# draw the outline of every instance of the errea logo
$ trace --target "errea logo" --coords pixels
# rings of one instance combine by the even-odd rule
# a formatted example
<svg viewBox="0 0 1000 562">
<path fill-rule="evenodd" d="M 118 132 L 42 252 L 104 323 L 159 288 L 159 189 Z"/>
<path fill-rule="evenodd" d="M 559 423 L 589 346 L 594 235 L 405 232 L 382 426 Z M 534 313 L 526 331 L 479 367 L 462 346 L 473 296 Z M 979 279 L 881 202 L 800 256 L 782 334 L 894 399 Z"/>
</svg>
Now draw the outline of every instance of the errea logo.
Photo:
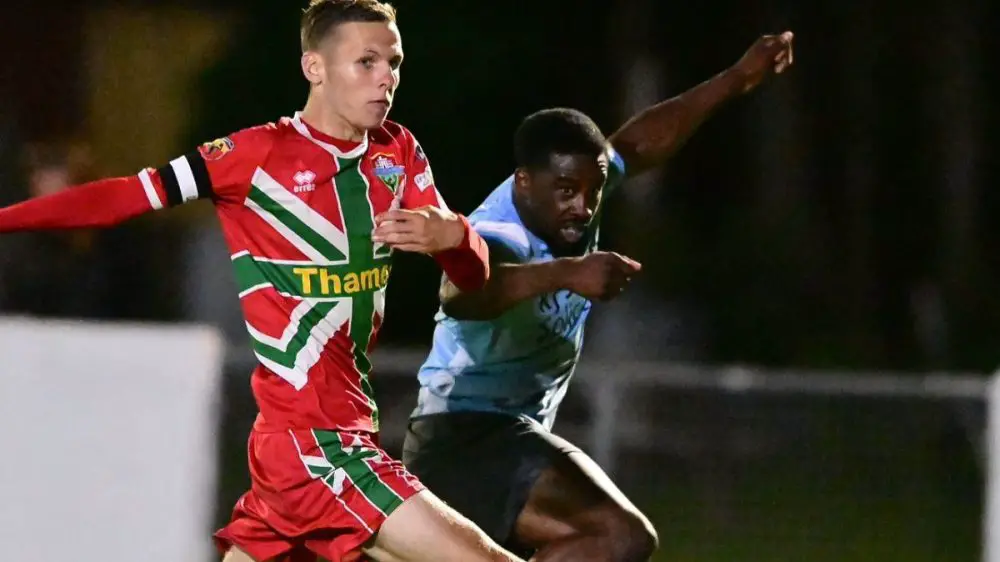
<svg viewBox="0 0 1000 562">
<path fill-rule="evenodd" d="M 315 190 L 315 186 L 314 182 L 316 178 L 316 174 L 308 170 L 303 171 L 299 171 L 294 174 L 293 179 L 295 183 L 294 192 L 296 193 L 311 192 Z"/>
</svg>

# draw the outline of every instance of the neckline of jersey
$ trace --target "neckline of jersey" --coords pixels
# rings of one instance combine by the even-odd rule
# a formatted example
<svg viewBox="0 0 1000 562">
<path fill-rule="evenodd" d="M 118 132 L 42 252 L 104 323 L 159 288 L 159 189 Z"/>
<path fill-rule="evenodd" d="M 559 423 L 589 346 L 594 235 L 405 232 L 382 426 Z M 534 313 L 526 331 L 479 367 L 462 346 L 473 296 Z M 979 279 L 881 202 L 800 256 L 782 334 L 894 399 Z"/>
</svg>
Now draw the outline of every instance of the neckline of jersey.
<svg viewBox="0 0 1000 562">
<path fill-rule="evenodd" d="M 296 112 L 291 120 L 293 126 L 299 133 L 328 150 L 335 155 L 341 158 L 355 158 L 359 156 L 367 149 L 368 139 L 367 132 L 363 141 L 357 142 L 340 139 L 327 134 L 317 129 L 305 121 L 301 116 L 301 112 Z"/>
</svg>

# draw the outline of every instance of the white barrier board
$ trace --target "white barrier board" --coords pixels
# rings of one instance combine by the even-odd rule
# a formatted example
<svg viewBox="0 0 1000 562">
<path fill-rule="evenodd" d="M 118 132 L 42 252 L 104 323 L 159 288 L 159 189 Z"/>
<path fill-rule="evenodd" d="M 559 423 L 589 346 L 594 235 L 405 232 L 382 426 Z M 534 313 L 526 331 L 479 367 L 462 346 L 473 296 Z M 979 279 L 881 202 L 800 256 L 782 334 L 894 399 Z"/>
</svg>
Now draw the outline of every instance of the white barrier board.
<svg viewBox="0 0 1000 562">
<path fill-rule="evenodd" d="M 214 331 L 197 327 L 35 321 L 19 319 L 0 319 L 0 545 L 6 558 L 23 562 L 79 561 L 84 562 L 187 562 L 205 560 L 210 553 L 217 456 L 215 439 L 223 354 L 223 344 Z"/>
</svg>

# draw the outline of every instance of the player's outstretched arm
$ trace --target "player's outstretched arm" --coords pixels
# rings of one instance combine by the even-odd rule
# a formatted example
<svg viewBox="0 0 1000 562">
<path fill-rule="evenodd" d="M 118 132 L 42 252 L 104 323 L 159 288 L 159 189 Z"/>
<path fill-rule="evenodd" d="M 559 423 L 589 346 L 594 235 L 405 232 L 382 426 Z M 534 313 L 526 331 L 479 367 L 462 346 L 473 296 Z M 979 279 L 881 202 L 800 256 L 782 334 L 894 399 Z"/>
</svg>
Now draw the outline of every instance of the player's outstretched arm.
<svg viewBox="0 0 1000 562">
<path fill-rule="evenodd" d="M 779 74 L 792 64 L 792 33 L 787 31 L 779 35 L 765 35 L 758 39 L 736 64 L 708 80 L 677 96 L 647 108 L 631 118 L 610 137 L 611 144 L 623 156 L 628 174 L 634 175 L 662 164 L 677 151 L 715 109 L 728 100 L 752 90 L 771 74 Z"/>
<path fill-rule="evenodd" d="M 440 295 L 443 313 L 458 320 L 490 320 L 498 317 L 519 303 L 547 293 L 568 289 L 592 300 L 609 300 L 620 294 L 631 279 L 641 268 L 640 264 L 631 259 L 612 252 L 595 252 L 583 257 L 561 258 L 545 262 L 531 263 L 517 263 L 520 259 L 507 246 L 490 243 L 491 274 L 489 279 L 480 291 L 463 292 L 447 279 L 443 280 Z"/>
<path fill-rule="evenodd" d="M 103 179 L 73 187 L 57 193 L 28 200 L 0 210 L 0 233 L 20 231 L 110 227 L 147 212 L 171 207 L 199 199 L 244 198 L 250 171 L 259 159 L 259 154 L 268 147 L 266 128 L 260 127 L 208 143 L 189 153 L 176 158 L 160 168 L 147 168 L 132 176 Z M 239 153 L 233 139 L 239 144 Z"/>
<path fill-rule="evenodd" d="M 28 200 L 0 210 L 0 232 L 65 229 L 112 226 L 133 217 L 162 206 L 148 195 L 140 178 L 135 176 L 100 180 L 77 186 L 61 192 Z"/>
</svg>

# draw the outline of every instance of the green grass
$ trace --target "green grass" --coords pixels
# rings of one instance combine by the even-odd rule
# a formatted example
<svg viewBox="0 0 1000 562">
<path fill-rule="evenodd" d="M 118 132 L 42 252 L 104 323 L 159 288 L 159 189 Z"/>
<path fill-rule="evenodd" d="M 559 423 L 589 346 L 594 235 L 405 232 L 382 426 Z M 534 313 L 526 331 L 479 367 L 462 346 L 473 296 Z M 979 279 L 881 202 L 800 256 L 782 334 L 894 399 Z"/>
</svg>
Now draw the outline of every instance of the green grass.
<svg viewBox="0 0 1000 562">
<path fill-rule="evenodd" d="M 959 469 L 949 472 L 950 462 L 925 450 L 917 451 L 905 459 L 855 459 L 848 465 L 805 463 L 789 454 L 785 459 L 770 459 L 755 466 L 740 465 L 726 478 L 677 477 L 635 498 L 657 527 L 662 547 L 652 561 L 661 562 L 978 562 L 981 549 L 979 489 L 975 476 Z"/>
</svg>

